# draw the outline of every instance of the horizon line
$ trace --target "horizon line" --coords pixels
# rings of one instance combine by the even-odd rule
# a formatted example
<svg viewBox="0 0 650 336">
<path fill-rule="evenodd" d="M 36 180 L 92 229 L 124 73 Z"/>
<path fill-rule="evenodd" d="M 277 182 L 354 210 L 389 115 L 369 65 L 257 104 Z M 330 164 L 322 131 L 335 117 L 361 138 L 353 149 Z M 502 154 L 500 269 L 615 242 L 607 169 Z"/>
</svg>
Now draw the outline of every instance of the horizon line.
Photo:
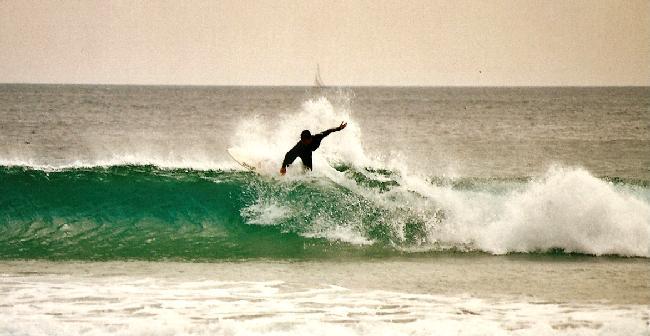
<svg viewBox="0 0 650 336">
<path fill-rule="evenodd" d="M 605 85 L 601 84 L 587 85 L 574 84 L 568 85 L 487 85 L 393 85 L 380 84 L 376 85 L 328 85 L 320 88 L 312 85 L 267 84 L 149 84 L 127 83 L 65 83 L 43 82 L 0 82 L 0 85 L 49 85 L 53 86 L 57 85 L 66 86 L 119 86 L 158 87 L 237 87 L 284 88 L 305 88 L 324 89 L 347 88 L 564 88 L 606 88 L 610 87 L 623 88 L 643 88 L 650 87 L 650 84 L 644 85 L 617 84 L 613 85 Z"/>
</svg>

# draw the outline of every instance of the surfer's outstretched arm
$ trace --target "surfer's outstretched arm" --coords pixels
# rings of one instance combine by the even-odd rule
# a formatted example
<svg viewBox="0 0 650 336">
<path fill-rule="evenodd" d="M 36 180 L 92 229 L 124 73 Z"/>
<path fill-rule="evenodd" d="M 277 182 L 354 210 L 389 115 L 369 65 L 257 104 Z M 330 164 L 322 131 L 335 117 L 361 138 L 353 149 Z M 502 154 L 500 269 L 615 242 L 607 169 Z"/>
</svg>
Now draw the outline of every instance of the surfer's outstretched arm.
<svg viewBox="0 0 650 336">
<path fill-rule="evenodd" d="M 319 133 L 322 137 L 323 138 L 332 133 L 333 132 L 339 131 L 343 129 L 347 126 L 347 124 L 346 122 L 342 122 L 339 126 L 331 129 L 326 130 L 320 133 Z"/>
</svg>

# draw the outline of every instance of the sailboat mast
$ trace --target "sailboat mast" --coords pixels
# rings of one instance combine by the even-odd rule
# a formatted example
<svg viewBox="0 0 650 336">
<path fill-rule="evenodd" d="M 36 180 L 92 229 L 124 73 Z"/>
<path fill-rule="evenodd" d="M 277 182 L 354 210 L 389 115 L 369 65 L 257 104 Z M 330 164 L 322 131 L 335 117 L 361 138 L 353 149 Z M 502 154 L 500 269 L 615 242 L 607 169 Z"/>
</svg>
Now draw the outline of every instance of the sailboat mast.
<svg viewBox="0 0 650 336">
<path fill-rule="evenodd" d="M 321 78 L 320 73 L 320 68 L 318 63 L 317 66 L 314 82 L 314 86 L 319 87 L 324 87 L 324 84 Z"/>
</svg>

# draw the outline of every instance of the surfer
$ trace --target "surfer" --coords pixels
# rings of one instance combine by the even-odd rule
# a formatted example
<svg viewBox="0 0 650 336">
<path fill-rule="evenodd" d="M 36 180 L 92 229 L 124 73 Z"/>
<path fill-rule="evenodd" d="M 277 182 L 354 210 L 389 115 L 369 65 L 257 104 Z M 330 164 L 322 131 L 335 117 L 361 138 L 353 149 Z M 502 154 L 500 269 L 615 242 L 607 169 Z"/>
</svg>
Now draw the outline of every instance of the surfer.
<svg viewBox="0 0 650 336">
<path fill-rule="evenodd" d="M 338 127 L 326 130 L 313 136 L 309 130 L 302 130 L 300 137 L 300 141 L 290 150 L 286 154 L 280 170 L 280 175 L 285 175 L 287 166 L 293 163 L 296 158 L 300 157 L 304 166 L 310 170 L 312 169 L 312 152 L 318 149 L 322 140 L 330 133 L 343 130 L 347 126 L 347 122 L 342 122 Z"/>
</svg>

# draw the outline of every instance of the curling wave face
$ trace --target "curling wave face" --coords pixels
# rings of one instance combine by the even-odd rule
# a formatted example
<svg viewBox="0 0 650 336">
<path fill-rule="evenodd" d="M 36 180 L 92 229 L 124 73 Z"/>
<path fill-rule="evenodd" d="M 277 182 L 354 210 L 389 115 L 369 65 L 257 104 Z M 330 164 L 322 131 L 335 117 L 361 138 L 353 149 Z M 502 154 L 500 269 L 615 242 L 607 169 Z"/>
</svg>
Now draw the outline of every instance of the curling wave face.
<svg viewBox="0 0 650 336">
<path fill-rule="evenodd" d="M 154 166 L 135 165 L 62 169 L 53 171 L 24 167 L 4 166 L 0 168 L 0 201 L 3 211 L 0 221 L 0 257 L 4 259 L 23 258 L 98 260 L 140 259 L 149 260 L 169 259 L 200 260 L 262 258 L 312 258 L 358 256 L 380 257 L 406 253 L 437 253 L 441 251 L 479 251 L 496 254 L 514 252 L 571 253 L 650 257 L 650 189 L 647 182 L 595 178 L 583 169 L 552 168 L 542 178 L 492 179 L 423 179 L 384 169 L 358 168 L 339 163 L 332 172 L 281 179 L 235 170 L 162 169 Z"/>
</svg>

